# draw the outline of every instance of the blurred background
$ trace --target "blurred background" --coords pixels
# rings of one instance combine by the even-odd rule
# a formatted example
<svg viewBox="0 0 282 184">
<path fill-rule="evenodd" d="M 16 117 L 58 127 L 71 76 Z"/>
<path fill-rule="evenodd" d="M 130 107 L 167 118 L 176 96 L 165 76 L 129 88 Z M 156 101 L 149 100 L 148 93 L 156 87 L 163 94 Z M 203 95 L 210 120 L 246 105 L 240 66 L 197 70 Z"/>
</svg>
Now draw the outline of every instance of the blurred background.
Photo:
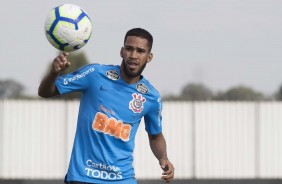
<svg viewBox="0 0 282 184">
<path fill-rule="evenodd" d="M 87 12 L 93 23 L 93 34 L 86 46 L 70 55 L 72 66 L 66 73 L 70 72 L 88 63 L 114 64 L 118 65 L 122 62 L 119 53 L 126 31 L 134 27 L 143 27 L 154 35 L 153 60 L 146 68 L 144 74 L 159 91 L 164 101 L 164 133 L 167 139 L 169 156 L 176 167 L 176 183 L 281 183 L 282 173 L 282 102 L 282 61 L 282 34 L 282 1 L 278 0 L 171 0 L 141 1 L 130 0 L 116 1 L 112 0 L 96 1 L 70 1 L 63 0 L 46 1 L 27 0 L 23 3 L 2 0 L 0 8 L 1 34 L 2 47 L 0 54 L 0 183 L 62 183 L 68 164 L 76 122 L 79 94 L 74 94 L 43 101 L 37 94 L 38 85 L 48 70 L 53 59 L 60 53 L 49 44 L 45 36 L 44 29 L 45 20 L 51 9 L 65 3 L 77 4 Z M 159 179 L 161 171 L 149 148 L 147 137 L 142 122 L 136 140 L 135 161 L 136 175 L 142 183 L 162 183 Z"/>
</svg>

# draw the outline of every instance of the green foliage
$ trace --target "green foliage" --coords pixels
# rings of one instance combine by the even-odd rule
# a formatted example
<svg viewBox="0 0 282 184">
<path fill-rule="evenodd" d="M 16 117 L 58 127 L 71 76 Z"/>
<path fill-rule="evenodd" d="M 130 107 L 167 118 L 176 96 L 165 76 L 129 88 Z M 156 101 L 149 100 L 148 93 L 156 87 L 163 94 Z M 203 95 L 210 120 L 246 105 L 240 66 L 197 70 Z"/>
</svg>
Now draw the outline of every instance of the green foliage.
<svg viewBox="0 0 282 184">
<path fill-rule="evenodd" d="M 10 79 L 11 80 L 0 81 L 0 98 L 16 98 L 20 97 L 24 88 L 21 84 L 15 81 Z"/>
<path fill-rule="evenodd" d="M 207 87 L 201 84 L 195 84 L 191 83 L 193 84 L 188 84 L 182 89 L 182 93 L 178 96 L 172 96 L 174 95 L 167 96 L 162 99 L 165 101 L 200 101 L 215 100 L 222 101 L 254 101 L 269 100 L 263 94 L 245 86 L 239 86 L 229 89 L 225 92 L 221 92 L 215 93 Z M 279 97 L 281 101 L 282 99 L 282 86 L 280 89 L 280 95 Z"/>
<path fill-rule="evenodd" d="M 213 94 L 212 91 L 205 86 L 201 84 L 189 84 L 184 87 L 180 96 L 181 99 L 186 100 L 194 101 L 203 100 L 211 100 L 213 98 Z"/>
<path fill-rule="evenodd" d="M 281 85 L 277 92 L 276 92 L 274 96 L 275 100 L 282 101 L 282 85 Z"/>
<path fill-rule="evenodd" d="M 178 96 L 176 96 L 170 95 L 163 98 L 164 101 L 202 101 L 211 100 L 213 99 L 213 95 L 212 91 L 202 84 L 196 84 L 192 83 L 184 86 L 180 95 Z"/>
<path fill-rule="evenodd" d="M 238 101 L 260 101 L 265 99 L 264 95 L 262 93 L 254 91 L 254 90 L 248 87 L 244 86 L 238 86 L 230 89 L 223 93 L 218 93 L 218 95 L 214 98 L 217 100 L 221 100 Z"/>
</svg>

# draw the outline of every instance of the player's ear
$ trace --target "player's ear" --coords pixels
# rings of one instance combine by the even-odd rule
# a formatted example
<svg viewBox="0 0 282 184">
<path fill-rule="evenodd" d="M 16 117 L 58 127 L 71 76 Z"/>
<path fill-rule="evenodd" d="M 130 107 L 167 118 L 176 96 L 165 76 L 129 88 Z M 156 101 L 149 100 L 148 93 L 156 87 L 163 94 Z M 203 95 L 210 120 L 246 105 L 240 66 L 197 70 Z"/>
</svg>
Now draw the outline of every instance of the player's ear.
<svg viewBox="0 0 282 184">
<path fill-rule="evenodd" d="M 153 53 L 150 53 L 147 59 L 147 63 L 150 63 L 148 62 L 152 61 L 153 57 Z"/>
<path fill-rule="evenodd" d="M 123 58 L 123 49 L 125 48 L 121 47 L 120 54 L 121 58 Z"/>
</svg>

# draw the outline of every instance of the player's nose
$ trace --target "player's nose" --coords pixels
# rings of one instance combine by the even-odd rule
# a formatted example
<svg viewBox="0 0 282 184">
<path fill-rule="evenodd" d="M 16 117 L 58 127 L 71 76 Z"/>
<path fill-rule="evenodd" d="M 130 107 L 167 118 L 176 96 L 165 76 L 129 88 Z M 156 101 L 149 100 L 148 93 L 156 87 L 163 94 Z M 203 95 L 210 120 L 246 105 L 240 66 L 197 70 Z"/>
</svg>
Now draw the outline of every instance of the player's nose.
<svg viewBox="0 0 282 184">
<path fill-rule="evenodd" d="M 130 58 L 135 58 L 133 59 L 137 58 L 137 52 L 134 48 L 134 50 L 132 50 L 130 54 Z"/>
</svg>

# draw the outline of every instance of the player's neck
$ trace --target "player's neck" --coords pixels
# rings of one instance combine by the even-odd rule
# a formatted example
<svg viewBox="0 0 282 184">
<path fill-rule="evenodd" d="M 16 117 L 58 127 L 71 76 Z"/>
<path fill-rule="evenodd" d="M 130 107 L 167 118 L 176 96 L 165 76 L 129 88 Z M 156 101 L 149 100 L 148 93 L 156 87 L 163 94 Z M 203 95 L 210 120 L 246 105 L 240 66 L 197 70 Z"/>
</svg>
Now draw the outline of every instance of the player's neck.
<svg viewBox="0 0 282 184">
<path fill-rule="evenodd" d="M 124 81 L 129 84 L 133 84 L 136 83 L 141 80 L 142 76 L 141 78 L 141 75 L 139 75 L 135 77 L 128 76 L 124 71 L 123 67 L 122 69 L 123 66 L 121 66 L 120 69 L 121 76 Z"/>
</svg>

